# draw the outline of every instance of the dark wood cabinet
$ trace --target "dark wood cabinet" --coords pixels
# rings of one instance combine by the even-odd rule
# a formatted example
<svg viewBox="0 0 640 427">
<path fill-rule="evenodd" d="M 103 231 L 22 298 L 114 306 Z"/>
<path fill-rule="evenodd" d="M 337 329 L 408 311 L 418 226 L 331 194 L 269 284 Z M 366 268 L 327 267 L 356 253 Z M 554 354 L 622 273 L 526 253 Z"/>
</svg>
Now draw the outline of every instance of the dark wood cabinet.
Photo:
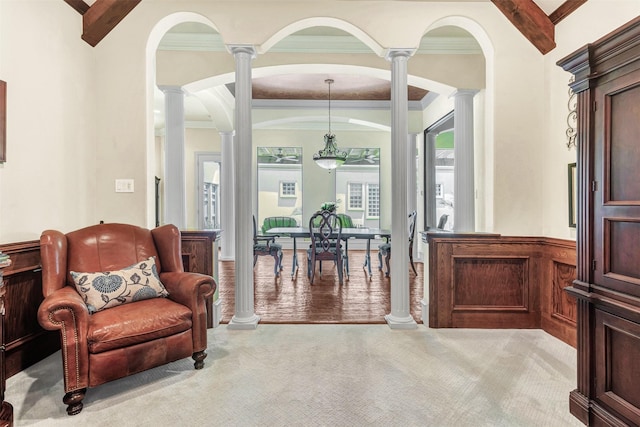
<svg viewBox="0 0 640 427">
<path fill-rule="evenodd" d="M 575 76 L 571 87 L 578 97 L 578 168 L 577 279 L 567 291 L 577 298 L 578 379 L 577 389 L 570 393 L 570 411 L 587 425 L 640 425 L 640 17 L 599 40 L 582 48 L 557 63 Z"/>
<path fill-rule="evenodd" d="M 200 273 L 212 276 L 218 285 L 218 242 L 221 237 L 222 230 L 217 229 L 215 230 L 195 230 L 181 231 L 182 255 L 183 263 L 185 271 Z M 220 321 L 221 311 L 219 296 L 219 286 L 209 301 L 207 301 L 207 328 L 217 327 Z"/>
</svg>

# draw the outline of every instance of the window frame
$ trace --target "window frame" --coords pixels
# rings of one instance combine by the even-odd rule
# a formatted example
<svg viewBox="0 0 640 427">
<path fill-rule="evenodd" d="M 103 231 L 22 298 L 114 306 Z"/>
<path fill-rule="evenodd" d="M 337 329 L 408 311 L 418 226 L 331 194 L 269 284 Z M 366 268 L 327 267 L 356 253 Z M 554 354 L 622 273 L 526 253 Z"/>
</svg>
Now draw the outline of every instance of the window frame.
<svg viewBox="0 0 640 427">
<path fill-rule="evenodd" d="M 365 185 L 363 182 L 351 181 L 347 181 L 347 211 L 364 211 L 366 203 L 365 192 Z M 360 206 L 354 206 L 352 203 L 352 186 L 358 186 L 360 194 L 359 193 L 360 202 Z"/>
<path fill-rule="evenodd" d="M 279 181 L 279 197 L 282 198 L 297 198 L 298 196 L 298 186 L 297 181 Z M 289 189 L 285 189 L 291 185 L 293 190 L 293 194 L 289 193 L 288 194 Z"/>
</svg>

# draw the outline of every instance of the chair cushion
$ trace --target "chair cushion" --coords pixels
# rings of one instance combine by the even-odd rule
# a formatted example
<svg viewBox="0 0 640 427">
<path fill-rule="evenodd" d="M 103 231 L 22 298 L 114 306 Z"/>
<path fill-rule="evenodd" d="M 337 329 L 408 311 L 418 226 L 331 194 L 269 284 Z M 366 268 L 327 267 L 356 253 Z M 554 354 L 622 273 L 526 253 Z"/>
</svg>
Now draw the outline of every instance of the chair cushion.
<svg viewBox="0 0 640 427">
<path fill-rule="evenodd" d="M 90 273 L 70 271 L 78 292 L 83 298 L 90 312 L 93 313 L 124 304 L 147 299 L 167 296 L 168 292 L 160 281 L 153 256 L 148 259 L 116 271 Z"/>
<path fill-rule="evenodd" d="M 90 353 L 99 353 L 119 348 L 126 347 L 160 338 L 166 337 L 189 330 L 192 325 L 192 314 L 189 308 L 167 298 L 157 298 L 118 306 L 108 310 L 101 311 L 91 316 L 87 337 Z"/>
<path fill-rule="evenodd" d="M 385 243 L 378 246 L 380 252 L 384 254 L 391 251 L 391 244 L 389 243 Z"/>
<path fill-rule="evenodd" d="M 282 250 L 282 246 L 280 244 L 272 243 L 269 245 L 260 243 L 255 245 L 254 246 L 254 253 L 269 253 L 267 254 L 277 253 L 281 251 Z"/>
</svg>

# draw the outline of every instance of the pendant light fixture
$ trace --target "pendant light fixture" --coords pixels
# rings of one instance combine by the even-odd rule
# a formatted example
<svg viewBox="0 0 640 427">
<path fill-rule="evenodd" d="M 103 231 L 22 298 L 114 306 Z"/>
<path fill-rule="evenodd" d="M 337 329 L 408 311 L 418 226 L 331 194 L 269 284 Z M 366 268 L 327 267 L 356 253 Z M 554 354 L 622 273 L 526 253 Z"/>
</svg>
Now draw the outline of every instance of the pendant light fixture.
<svg viewBox="0 0 640 427">
<path fill-rule="evenodd" d="M 325 147 L 321 150 L 314 154 L 313 159 L 322 168 L 330 170 L 335 169 L 345 163 L 348 154 L 344 151 L 339 150 L 336 144 L 335 135 L 331 133 L 331 85 L 335 81 L 332 79 L 326 79 L 324 83 L 327 83 L 329 88 L 328 92 L 329 106 L 328 110 L 329 114 L 329 131 L 324 136 Z"/>
</svg>

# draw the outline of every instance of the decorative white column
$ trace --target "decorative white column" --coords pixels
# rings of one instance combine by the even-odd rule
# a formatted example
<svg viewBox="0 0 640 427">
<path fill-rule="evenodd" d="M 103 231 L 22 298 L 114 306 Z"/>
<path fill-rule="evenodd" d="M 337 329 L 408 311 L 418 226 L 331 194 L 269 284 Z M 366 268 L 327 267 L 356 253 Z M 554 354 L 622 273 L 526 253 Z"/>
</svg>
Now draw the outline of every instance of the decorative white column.
<svg viewBox="0 0 640 427">
<path fill-rule="evenodd" d="M 228 329 L 255 329 L 260 319 L 254 311 L 253 258 L 253 230 L 252 187 L 254 183 L 252 177 L 252 112 L 251 61 L 256 57 L 256 52 L 253 46 L 245 45 L 231 45 L 227 47 L 234 56 L 236 64 L 235 75 L 235 125 L 236 131 L 233 154 L 234 159 L 235 217 L 235 313 L 228 325 Z"/>
<path fill-rule="evenodd" d="M 407 138 L 407 158 L 406 162 L 407 168 L 407 212 L 409 213 L 417 209 L 417 168 L 416 159 L 417 151 L 416 149 L 417 133 L 408 133 Z M 417 259 L 418 253 L 418 244 L 419 238 L 414 238 L 413 245 L 413 250 L 414 260 Z M 418 217 L 416 217 L 416 227 L 418 223 Z M 418 229 L 416 228 L 415 232 L 417 235 Z"/>
<path fill-rule="evenodd" d="M 164 182 L 164 223 L 173 224 L 181 230 L 186 229 L 186 198 L 185 149 L 184 95 L 183 88 L 176 86 L 160 86 L 165 96 L 165 136 L 164 147 L 165 153 Z"/>
<path fill-rule="evenodd" d="M 425 145 L 424 162 L 425 173 L 424 194 L 426 209 L 426 220 L 425 229 L 433 228 L 437 227 L 436 191 L 436 168 L 435 164 L 436 152 L 436 132 L 427 132 Z"/>
<path fill-rule="evenodd" d="M 387 323 L 392 329 L 410 329 L 417 328 L 417 324 L 410 313 L 410 305 L 408 241 L 408 214 L 407 210 L 408 190 L 407 166 L 408 112 L 407 61 L 414 51 L 409 49 L 390 49 L 387 54 L 386 59 L 391 62 L 391 154 L 392 227 L 391 231 L 392 255 L 390 278 L 391 313 L 384 316 Z"/>
<path fill-rule="evenodd" d="M 478 91 L 474 90 L 458 90 L 454 94 L 454 112 L 455 116 L 454 127 L 454 232 L 475 232 L 475 194 L 474 171 L 474 146 L 473 123 L 473 98 Z"/>
<path fill-rule="evenodd" d="M 417 152 L 416 148 L 417 138 L 417 133 L 409 133 L 407 139 L 407 210 L 409 213 L 417 209 L 417 167 L 416 160 Z"/>
<path fill-rule="evenodd" d="M 235 198 L 234 161 L 233 154 L 234 146 L 233 142 L 234 132 L 232 131 L 219 132 L 221 139 L 221 156 L 222 160 L 221 177 L 221 227 L 223 231 L 221 239 L 221 254 L 220 259 L 226 261 L 234 259 L 235 251 L 235 220 L 234 211 Z"/>
</svg>

